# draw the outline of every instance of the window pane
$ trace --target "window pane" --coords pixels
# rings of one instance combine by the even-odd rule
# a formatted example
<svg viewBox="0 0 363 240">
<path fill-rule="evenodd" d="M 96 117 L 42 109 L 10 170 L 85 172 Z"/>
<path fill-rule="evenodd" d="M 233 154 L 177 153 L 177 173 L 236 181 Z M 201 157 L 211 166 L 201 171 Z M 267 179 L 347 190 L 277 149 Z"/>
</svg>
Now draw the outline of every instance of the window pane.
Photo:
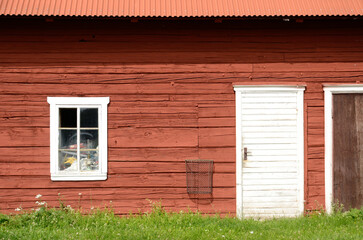
<svg viewBox="0 0 363 240">
<path fill-rule="evenodd" d="M 60 108 L 59 111 L 59 127 L 65 127 L 76 128 L 77 126 L 77 109 L 75 108 Z"/>
<path fill-rule="evenodd" d="M 97 128 L 98 126 L 98 109 L 96 108 L 81 108 L 80 111 L 81 117 L 80 121 L 81 119 L 80 127 L 83 128 Z"/>
<path fill-rule="evenodd" d="M 99 168 L 99 162 L 98 155 L 98 151 L 81 151 L 80 155 L 81 157 L 80 163 L 80 167 L 81 171 L 97 171 Z"/>
<path fill-rule="evenodd" d="M 82 149 L 86 148 L 87 149 L 97 149 L 98 147 L 98 130 L 81 130 L 80 133 L 81 137 L 80 142 L 80 148 Z"/>
<path fill-rule="evenodd" d="M 73 150 L 60 150 L 59 153 L 59 170 L 62 171 L 78 171 L 77 160 L 77 152 Z"/>
<path fill-rule="evenodd" d="M 59 148 L 62 149 L 77 149 L 77 131 L 75 130 L 59 130 Z"/>
</svg>

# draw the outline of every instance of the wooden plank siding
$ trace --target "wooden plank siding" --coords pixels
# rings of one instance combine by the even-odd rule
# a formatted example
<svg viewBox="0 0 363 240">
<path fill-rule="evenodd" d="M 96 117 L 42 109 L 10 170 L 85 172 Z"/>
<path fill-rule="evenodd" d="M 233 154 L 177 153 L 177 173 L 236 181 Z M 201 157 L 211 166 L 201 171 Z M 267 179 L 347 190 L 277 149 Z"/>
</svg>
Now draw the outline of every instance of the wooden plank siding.
<svg viewBox="0 0 363 240">
<path fill-rule="evenodd" d="M 34 208 L 35 195 L 42 194 L 50 206 L 57 206 L 59 196 L 67 204 L 85 209 L 95 207 L 112 206 L 117 215 L 149 210 L 149 200 L 159 201 L 170 210 L 199 210 L 210 213 L 236 214 L 235 139 L 235 95 L 232 83 L 249 84 L 306 84 L 306 90 L 304 95 L 306 128 L 305 191 L 307 211 L 324 206 L 324 104 L 322 83 L 359 83 L 363 81 L 363 34 L 361 20 L 312 20 L 301 24 L 278 21 L 229 21 L 218 24 L 207 21 L 149 21 L 133 23 L 124 20 L 56 19 L 52 22 L 46 22 L 42 19 L 19 19 L 1 18 L 0 30 L 0 212 L 12 212 L 16 207 Z M 109 96 L 108 117 L 108 180 L 84 182 L 54 182 L 50 181 L 49 162 L 49 106 L 46 96 Z M 213 194 L 204 196 L 187 195 L 184 159 L 214 159 Z"/>
<path fill-rule="evenodd" d="M 362 111 L 363 95 L 359 94 L 340 94 L 333 97 L 333 127 L 334 131 L 333 156 L 333 190 L 334 202 L 337 203 L 342 204 L 345 210 L 349 210 L 351 208 L 360 208 L 363 203 L 362 180 L 361 172 L 363 159 L 361 156 L 362 133 L 362 120 L 363 116 Z"/>
</svg>

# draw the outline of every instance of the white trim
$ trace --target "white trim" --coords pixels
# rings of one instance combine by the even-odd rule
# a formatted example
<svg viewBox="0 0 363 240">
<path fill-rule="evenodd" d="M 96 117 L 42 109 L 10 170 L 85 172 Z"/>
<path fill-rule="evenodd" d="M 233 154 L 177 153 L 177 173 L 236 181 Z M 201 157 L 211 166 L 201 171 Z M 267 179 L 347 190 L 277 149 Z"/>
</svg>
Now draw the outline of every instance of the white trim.
<svg viewBox="0 0 363 240">
<path fill-rule="evenodd" d="M 242 136 L 241 111 L 241 91 L 236 91 L 236 89 L 235 88 L 236 94 L 236 214 L 238 218 L 242 218 L 243 209 L 242 208 L 243 204 L 242 189 Z"/>
<path fill-rule="evenodd" d="M 258 92 L 267 91 L 291 91 L 293 90 L 302 91 L 306 90 L 304 86 L 294 85 L 288 86 L 290 85 L 234 85 L 234 89 L 236 92 L 239 91 L 243 92 L 250 91 L 260 91 Z"/>
<path fill-rule="evenodd" d="M 101 174 L 103 174 L 107 175 L 108 163 L 108 157 L 107 152 L 108 154 L 107 147 L 108 140 L 107 135 L 107 106 L 108 102 L 106 103 L 104 102 L 100 110 L 100 115 L 101 117 L 99 121 L 100 121 L 100 126 L 102 126 L 103 131 L 99 131 L 99 135 L 100 157 L 103 159 L 105 159 L 105 161 L 101 161 L 100 168 L 101 166 Z"/>
<path fill-rule="evenodd" d="M 333 104 L 333 94 L 354 93 L 363 93 L 363 84 L 358 84 L 354 85 L 350 84 L 351 85 L 324 85 L 324 102 L 325 130 L 325 203 L 327 213 L 332 213 L 333 191 L 333 122 L 332 118 Z"/>
<path fill-rule="evenodd" d="M 332 193 L 332 184 L 333 178 L 332 180 L 333 175 L 332 170 L 333 172 L 332 163 L 332 93 L 329 89 L 325 88 L 324 89 L 324 107 L 325 129 L 325 164 L 324 162 L 325 168 L 325 203 L 326 211 L 331 214 L 332 206 L 332 202 L 333 198 Z"/>
<path fill-rule="evenodd" d="M 242 151 L 243 153 L 242 144 L 242 124 L 241 120 L 242 114 L 241 108 L 242 109 L 241 103 L 242 93 L 247 92 L 271 92 L 278 91 L 297 92 L 297 109 L 299 110 L 297 114 L 297 127 L 298 153 L 299 181 L 298 186 L 299 190 L 298 199 L 298 203 L 300 214 L 304 214 L 304 144 L 304 97 L 303 93 L 306 87 L 302 86 L 297 86 L 275 85 L 235 85 L 234 89 L 236 97 L 235 99 L 236 109 L 236 216 L 239 218 L 243 218 L 243 202 L 242 173 Z"/>
<path fill-rule="evenodd" d="M 80 133 L 81 132 L 80 127 L 80 109 L 81 108 L 77 107 L 77 136 L 81 136 Z M 80 159 L 80 148 L 77 148 L 77 159 Z M 78 172 L 80 172 L 80 161 L 78 161 L 77 164 Z M 77 146 L 80 146 L 80 137 L 77 137 Z M 57 160 L 57 164 L 59 164 L 58 158 Z"/>
<path fill-rule="evenodd" d="M 304 212 L 304 205 L 305 201 L 304 196 L 304 159 L 304 125 L 304 97 L 303 93 L 304 88 L 297 92 L 297 110 L 298 108 L 297 117 L 297 141 L 298 147 L 297 151 L 298 163 L 299 164 L 298 169 L 298 175 L 299 173 L 298 180 L 299 178 L 298 186 L 299 190 L 298 203 L 300 213 L 303 214 Z"/>
<path fill-rule="evenodd" d="M 84 105 L 82 104 L 92 105 L 96 104 L 97 105 L 106 105 L 109 103 L 110 99 L 109 97 L 48 97 L 47 100 L 49 104 L 53 104 L 72 105 Z"/>
<path fill-rule="evenodd" d="M 81 176 L 72 176 L 56 175 L 52 175 L 51 178 L 52 181 L 89 181 L 102 180 L 106 180 L 107 178 L 107 173 L 105 174 L 97 174 Z"/>
<path fill-rule="evenodd" d="M 51 116 L 57 116 L 57 109 L 55 104 L 51 104 L 50 107 L 50 159 L 55 159 L 57 156 L 57 135 L 58 135 L 57 131 L 57 127 L 51 127 L 54 126 L 58 126 L 58 118 Z M 56 173 L 57 167 L 57 165 L 55 164 L 50 164 L 50 172 L 51 176 Z"/>
<path fill-rule="evenodd" d="M 50 166 L 51 180 L 56 181 L 75 181 L 98 180 L 103 180 L 107 179 L 107 106 L 109 102 L 109 97 L 48 97 L 47 100 L 50 105 Z M 58 124 L 59 126 L 58 112 L 60 107 L 98 107 L 99 125 L 98 129 L 99 135 L 99 170 L 94 172 L 80 172 L 75 174 L 62 172 L 58 171 Z M 77 126 L 79 126 L 79 110 L 77 110 L 78 121 Z M 80 164 L 78 161 L 78 168 Z M 77 154 L 79 156 L 78 151 Z"/>
</svg>

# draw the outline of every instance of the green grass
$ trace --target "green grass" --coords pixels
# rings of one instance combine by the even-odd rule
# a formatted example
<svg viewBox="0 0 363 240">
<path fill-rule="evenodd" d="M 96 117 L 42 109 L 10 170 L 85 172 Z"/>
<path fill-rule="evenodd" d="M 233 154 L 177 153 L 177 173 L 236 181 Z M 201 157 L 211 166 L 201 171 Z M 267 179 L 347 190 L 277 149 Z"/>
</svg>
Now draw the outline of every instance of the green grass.
<svg viewBox="0 0 363 240">
<path fill-rule="evenodd" d="M 363 239 L 363 208 L 359 210 L 355 209 L 345 213 L 339 212 L 329 216 L 323 213 L 310 216 L 291 219 L 274 219 L 262 221 L 249 219 L 245 220 L 240 220 L 233 218 L 214 216 L 209 216 L 198 213 L 167 213 L 159 205 L 154 205 L 154 210 L 150 213 L 120 217 L 116 216 L 109 210 L 95 211 L 86 215 L 68 208 L 58 209 L 48 209 L 43 206 L 40 210 L 16 215 L 0 215 L 0 239 L 128 239 L 254 239 Z"/>
</svg>

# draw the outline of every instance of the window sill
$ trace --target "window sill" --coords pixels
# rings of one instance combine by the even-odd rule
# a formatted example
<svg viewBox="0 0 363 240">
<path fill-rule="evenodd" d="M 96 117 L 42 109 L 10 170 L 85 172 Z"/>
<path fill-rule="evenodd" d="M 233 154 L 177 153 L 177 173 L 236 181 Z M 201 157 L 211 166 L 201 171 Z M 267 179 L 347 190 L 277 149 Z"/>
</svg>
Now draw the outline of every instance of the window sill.
<svg viewBox="0 0 363 240">
<path fill-rule="evenodd" d="M 107 174 L 97 174 L 95 175 L 90 175 L 78 176 L 60 175 L 52 175 L 51 178 L 52 181 L 97 181 L 106 180 L 107 178 Z"/>
</svg>

